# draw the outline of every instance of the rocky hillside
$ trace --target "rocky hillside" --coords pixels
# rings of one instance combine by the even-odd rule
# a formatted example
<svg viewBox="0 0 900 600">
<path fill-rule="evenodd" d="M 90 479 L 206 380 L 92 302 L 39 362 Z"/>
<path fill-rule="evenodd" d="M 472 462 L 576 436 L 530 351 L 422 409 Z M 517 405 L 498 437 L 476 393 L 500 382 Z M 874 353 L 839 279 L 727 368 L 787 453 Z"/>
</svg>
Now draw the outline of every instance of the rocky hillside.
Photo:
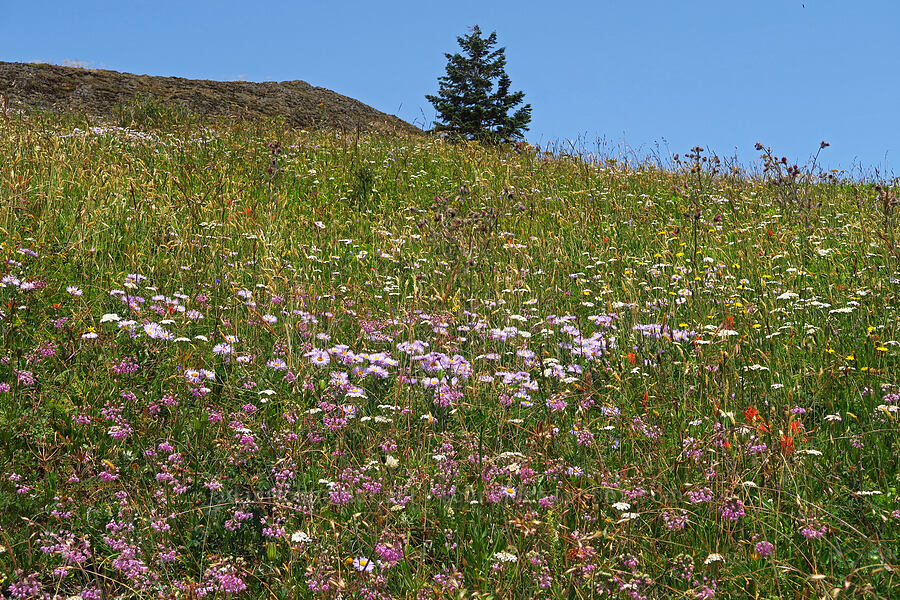
<svg viewBox="0 0 900 600">
<path fill-rule="evenodd" d="M 164 102 L 178 104 L 201 116 L 222 115 L 243 118 L 283 116 L 290 124 L 300 127 L 326 127 L 350 131 L 357 130 L 389 129 L 409 133 L 421 133 L 418 128 L 394 116 L 383 113 L 359 101 L 299 80 L 293 81 L 260 83 L 240 81 L 227 82 L 141 75 L 104 70 L 41 64 L 0 62 L 0 102 L 6 102 L 9 107 L 35 107 L 84 112 L 101 117 L 111 116 L 116 106 L 134 99 L 139 95 L 152 96 Z"/>
</svg>

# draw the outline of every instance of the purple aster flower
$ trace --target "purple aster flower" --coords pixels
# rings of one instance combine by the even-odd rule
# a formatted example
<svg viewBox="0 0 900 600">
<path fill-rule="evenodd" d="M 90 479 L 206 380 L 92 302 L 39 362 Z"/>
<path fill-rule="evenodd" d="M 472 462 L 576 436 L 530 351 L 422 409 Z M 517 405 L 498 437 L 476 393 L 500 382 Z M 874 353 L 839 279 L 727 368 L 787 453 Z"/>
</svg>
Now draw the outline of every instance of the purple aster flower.
<svg viewBox="0 0 900 600">
<path fill-rule="evenodd" d="M 373 570 L 375 566 L 372 561 L 365 557 L 360 556 L 353 559 L 353 566 L 357 571 L 369 573 Z"/>
<path fill-rule="evenodd" d="M 304 354 L 304 356 L 310 359 L 312 363 L 318 366 L 327 366 L 330 362 L 330 357 L 329 353 L 325 350 L 321 349 L 314 349 Z"/>
</svg>

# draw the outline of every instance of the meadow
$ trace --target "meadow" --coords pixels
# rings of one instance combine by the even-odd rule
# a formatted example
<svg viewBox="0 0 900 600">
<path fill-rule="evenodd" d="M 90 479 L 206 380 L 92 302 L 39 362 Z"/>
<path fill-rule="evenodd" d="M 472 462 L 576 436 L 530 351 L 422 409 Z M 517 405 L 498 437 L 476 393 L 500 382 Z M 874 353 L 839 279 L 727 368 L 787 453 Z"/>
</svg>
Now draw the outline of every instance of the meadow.
<svg viewBox="0 0 900 600">
<path fill-rule="evenodd" d="M 488 148 L 424 137 L 297 130 L 276 121 L 195 123 L 174 113 L 100 124 L 75 115 L 31 112 L 0 119 L 0 254 L 0 589 L 5 598 L 366 598 L 791 598 L 897 598 L 900 587 L 900 380 L 898 187 L 787 164 L 760 144 L 760 168 L 742 172 L 696 148 L 667 166 L 538 151 L 527 145 Z"/>
</svg>

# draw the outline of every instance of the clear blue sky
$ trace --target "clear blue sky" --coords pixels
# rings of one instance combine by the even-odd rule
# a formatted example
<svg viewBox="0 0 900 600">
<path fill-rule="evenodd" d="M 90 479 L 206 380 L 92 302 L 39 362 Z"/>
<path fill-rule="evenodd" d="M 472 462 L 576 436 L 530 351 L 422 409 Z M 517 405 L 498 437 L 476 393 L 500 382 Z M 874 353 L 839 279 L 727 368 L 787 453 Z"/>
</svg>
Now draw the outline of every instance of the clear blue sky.
<svg viewBox="0 0 900 600">
<path fill-rule="evenodd" d="M 139 73 L 225 80 L 244 79 L 255 81 L 302 79 L 352 97 L 417 124 L 430 123 L 435 113 L 423 95 L 435 92 L 446 61 L 442 53 L 457 51 L 456 37 L 476 23 L 486 32 L 495 30 L 506 52 L 513 89 L 523 89 L 534 110 L 528 140 L 535 143 L 578 138 L 591 150 L 599 136 L 646 154 L 659 142 L 662 152 L 683 153 L 697 144 L 746 161 L 758 157 L 752 145 L 760 140 L 794 161 L 805 161 L 824 139 L 833 145 L 822 154 L 825 166 L 849 168 L 854 162 L 900 175 L 900 45 L 898 39 L 900 0 L 605 0 L 560 2 L 500 1 L 339 2 L 267 1 L 252 7 L 250 2 L 191 0 L 45 2 L 0 0 L 0 61 L 80 61 L 96 67 Z"/>
</svg>

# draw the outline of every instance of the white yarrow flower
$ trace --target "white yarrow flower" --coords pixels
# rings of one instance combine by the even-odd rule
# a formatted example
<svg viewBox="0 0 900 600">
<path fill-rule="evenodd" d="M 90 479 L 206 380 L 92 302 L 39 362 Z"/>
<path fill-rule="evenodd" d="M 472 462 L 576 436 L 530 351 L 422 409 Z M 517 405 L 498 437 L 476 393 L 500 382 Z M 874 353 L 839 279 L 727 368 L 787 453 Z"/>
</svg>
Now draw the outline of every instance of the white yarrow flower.
<svg viewBox="0 0 900 600">
<path fill-rule="evenodd" d="M 300 544 L 301 543 L 305 543 L 311 541 L 311 537 L 305 532 L 301 531 L 297 531 L 291 534 L 291 542 Z"/>
<path fill-rule="evenodd" d="M 494 553 L 493 557 L 496 561 L 501 562 L 508 562 L 512 563 L 517 562 L 518 559 L 516 555 L 505 551 Z"/>
</svg>

